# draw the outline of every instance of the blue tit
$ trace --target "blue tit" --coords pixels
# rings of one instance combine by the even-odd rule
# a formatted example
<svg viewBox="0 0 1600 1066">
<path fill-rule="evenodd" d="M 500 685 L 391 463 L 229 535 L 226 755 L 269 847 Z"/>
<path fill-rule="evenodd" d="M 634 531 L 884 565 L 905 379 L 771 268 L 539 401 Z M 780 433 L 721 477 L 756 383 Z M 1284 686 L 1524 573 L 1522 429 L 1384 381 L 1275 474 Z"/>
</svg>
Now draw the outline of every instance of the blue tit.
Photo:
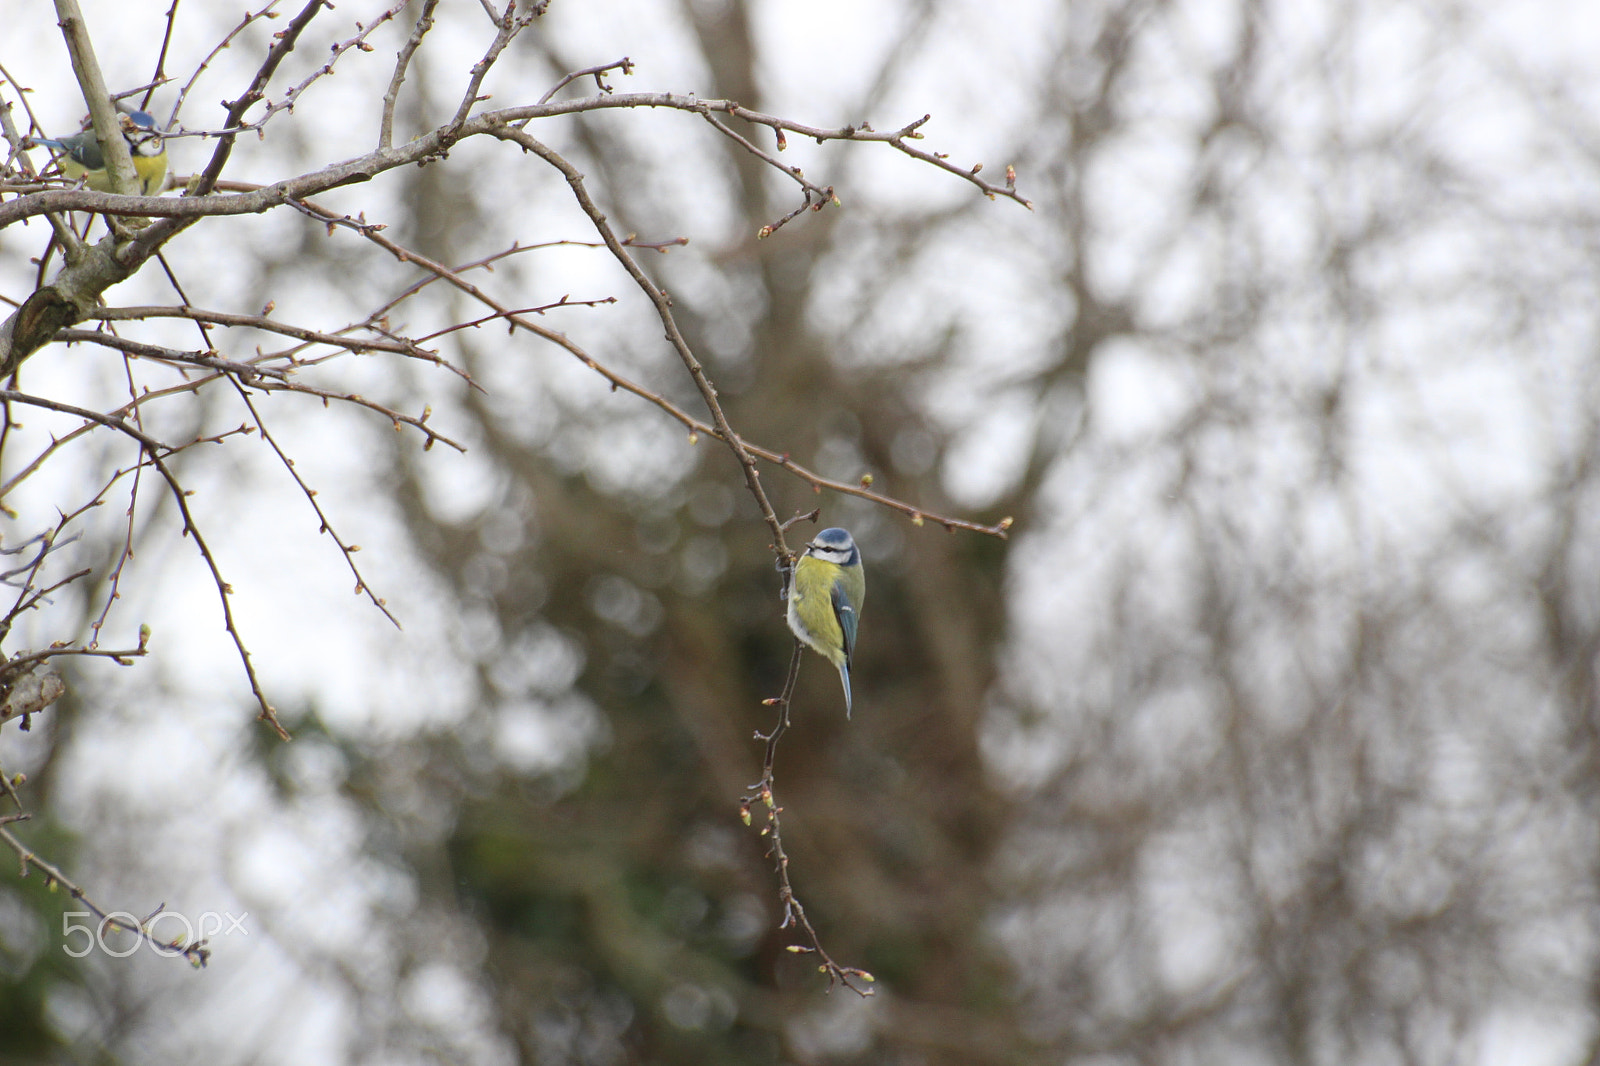
<svg viewBox="0 0 1600 1066">
<path fill-rule="evenodd" d="M 162 134 L 156 127 L 153 117 L 142 111 L 133 111 L 117 116 L 145 196 L 156 195 L 164 190 L 167 171 L 167 155 Z M 92 128 L 70 137 L 59 139 L 34 139 L 33 144 L 59 149 L 67 153 L 59 159 L 62 171 L 69 179 L 87 178 L 88 188 L 105 192 L 113 191 L 110 175 L 95 133 Z"/>
<path fill-rule="evenodd" d="M 822 531 L 809 543 L 794 567 L 788 593 L 787 622 L 794 634 L 837 668 L 843 684 L 848 719 L 851 713 L 850 671 L 857 632 L 859 615 L 865 598 L 865 578 L 860 553 L 849 532 L 841 528 L 830 528 Z"/>
</svg>

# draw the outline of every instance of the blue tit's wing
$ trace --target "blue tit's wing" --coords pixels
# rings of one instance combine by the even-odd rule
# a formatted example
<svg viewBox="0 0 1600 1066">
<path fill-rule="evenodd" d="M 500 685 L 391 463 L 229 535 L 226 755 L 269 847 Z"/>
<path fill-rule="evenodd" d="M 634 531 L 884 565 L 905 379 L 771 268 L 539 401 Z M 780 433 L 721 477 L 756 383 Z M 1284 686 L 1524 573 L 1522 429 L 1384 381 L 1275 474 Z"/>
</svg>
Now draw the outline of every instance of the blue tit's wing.
<svg viewBox="0 0 1600 1066">
<path fill-rule="evenodd" d="M 38 138 L 34 140 L 35 144 L 54 148 L 67 152 L 72 159 L 89 170 L 103 170 L 105 165 L 97 138 L 91 130 L 73 136 L 60 139 L 48 139 Z"/>
<path fill-rule="evenodd" d="M 857 612 L 841 582 L 835 580 L 831 592 L 832 606 L 842 631 L 846 664 L 851 663 L 857 630 Z"/>
</svg>

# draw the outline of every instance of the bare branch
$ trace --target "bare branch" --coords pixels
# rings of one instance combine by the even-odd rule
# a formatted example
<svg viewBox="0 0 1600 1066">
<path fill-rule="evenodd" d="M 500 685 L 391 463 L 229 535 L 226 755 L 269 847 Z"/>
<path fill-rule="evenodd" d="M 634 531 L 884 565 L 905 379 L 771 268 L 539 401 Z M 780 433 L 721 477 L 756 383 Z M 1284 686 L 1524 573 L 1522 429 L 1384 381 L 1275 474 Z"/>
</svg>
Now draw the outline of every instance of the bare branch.
<svg viewBox="0 0 1600 1066">
<path fill-rule="evenodd" d="M 356 580 L 356 593 L 365 593 L 369 600 L 398 630 L 403 628 L 397 618 L 388 610 L 385 599 L 378 597 L 361 573 L 354 559 L 354 553 L 359 550 L 358 546 L 348 544 L 340 537 L 316 498 L 318 494 L 308 486 L 297 470 L 295 464 L 284 451 L 266 425 L 243 385 L 235 379 L 232 384 L 248 409 L 262 438 L 266 441 L 310 504 L 320 523 L 319 532 L 327 534 L 335 543 Z"/>
<path fill-rule="evenodd" d="M 416 264 L 489 307 L 515 327 L 523 329 L 567 350 L 585 365 L 607 379 L 613 385 L 657 406 L 688 429 L 691 445 L 703 434 L 728 444 L 722 430 L 691 415 L 661 395 L 609 369 L 563 333 L 550 329 L 513 311 L 451 269 L 415 251 L 401 246 L 385 237 L 380 226 L 357 224 L 347 219 L 352 228 L 402 261 Z M 992 527 L 934 513 L 872 490 L 865 484 L 836 481 L 822 476 L 791 460 L 788 455 L 751 443 L 738 436 L 738 444 L 752 455 L 782 467 L 819 490 L 826 489 L 864 499 L 900 512 L 920 526 L 925 520 L 942 526 L 950 531 L 966 530 L 1004 538 L 1013 522 L 1007 517 Z M 422 287 L 420 282 L 408 293 Z M 627 248 L 628 242 L 617 242 Z"/>
<path fill-rule="evenodd" d="M 460 128 L 467 118 L 473 106 L 483 98 L 478 95 L 484 79 L 503 51 L 518 34 L 535 20 L 543 15 L 546 4 L 542 2 L 531 4 L 521 16 L 516 15 L 516 0 L 508 0 L 504 13 L 495 20 L 497 33 L 484 55 L 472 68 L 469 74 L 469 80 L 456 113 L 445 128 L 452 131 Z"/>
<path fill-rule="evenodd" d="M 176 120 L 191 90 L 216 57 L 224 50 L 229 48 L 238 35 L 255 22 L 264 18 L 274 18 L 279 17 L 273 10 L 281 0 L 271 0 L 264 7 L 255 12 L 246 14 L 243 18 L 207 55 L 198 65 L 186 83 L 180 89 L 171 112 L 167 125 L 172 125 Z"/>
<path fill-rule="evenodd" d="M 55 0 L 56 11 L 76 76 L 88 107 L 106 166 L 115 189 L 131 192 L 140 188 L 140 181 L 135 171 L 129 147 L 121 132 L 117 113 L 99 67 L 82 13 L 76 0 Z"/>
<path fill-rule="evenodd" d="M 87 190 L 58 190 L 0 204 L 0 227 L 49 210 L 82 210 L 105 214 L 151 217 L 173 221 L 215 216 L 257 213 L 336 187 L 366 181 L 389 170 L 435 158 L 466 137 L 485 134 L 500 136 L 511 126 L 535 119 L 613 109 L 666 108 L 703 115 L 722 113 L 821 140 L 844 140 L 887 143 L 923 160 L 900 141 L 915 134 L 926 118 L 894 131 L 879 133 L 868 127 L 816 128 L 746 109 L 729 100 L 708 101 L 670 93 L 635 93 L 610 95 L 487 111 L 422 135 L 400 146 L 382 149 L 240 195 L 218 196 L 196 194 L 179 197 L 124 197 Z M 1031 207 L 1015 190 L 983 181 L 976 174 L 931 155 L 926 160 L 973 183 L 989 195 L 1002 196 Z M 171 236 L 170 225 L 165 231 L 141 234 L 136 243 L 142 247 L 163 242 Z M 209 192 L 210 166 L 200 179 Z M 793 178 L 792 168 L 780 165 L 780 171 Z M 237 129 L 223 135 L 236 137 Z"/>
<path fill-rule="evenodd" d="M 470 382 L 470 376 L 435 352 L 421 347 L 418 341 L 366 337 L 354 338 L 341 333 L 327 333 L 272 318 L 268 315 L 241 314 L 203 309 L 184 305 L 158 306 L 108 307 L 97 309 L 91 317 L 105 321 L 144 320 L 162 318 L 182 318 L 208 324 L 259 329 L 312 344 L 324 345 L 354 354 L 382 351 L 422 360 L 443 367 Z M 268 353 L 247 363 L 235 364 L 241 373 L 268 373 L 268 368 L 261 366 L 260 360 L 289 357 L 288 353 Z M 64 330 L 57 334 L 57 340 L 68 341 L 91 340 L 83 334 L 93 331 Z M 347 330 L 371 327 L 364 326 L 346 326 Z"/>
<path fill-rule="evenodd" d="M 240 96 L 228 104 L 224 126 L 231 131 L 241 126 L 244 114 L 264 97 L 265 87 L 280 64 L 295 47 L 301 34 L 321 9 L 333 5 L 327 0 L 311 0 L 275 38 L 274 42 L 250 84 Z M 212 157 L 185 199 L 207 198 L 230 156 L 237 132 L 228 132 L 221 137 Z"/>
<path fill-rule="evenodd" d="M 782 844 L 781 817 L 783 809 L 775 799 L 775 766 L 779 741 L 790 725 L 789 707 L 798 677 L 804 645 L 796 638 L 790 665 L 780 696 L 763 700 L 764 705 L 778 707 L 778 717 L 770 733 L 755 733 L 755 739 L 766 743 L 762 777 L 740 801 L 740 816 L 745 825 L 752 824 L 752 809 L 758 802 L 766 811 L 767 823 L 760 832 L 772 841 L 767 856 L 772 859 L 778 880 L 782 917 L 779 928 L 794 926 L 804 929 L 810 946 L 791 945 L 788 950 L 794 953 L 816 954 L 822 961 L 818 969 L 829 978 L 829 991 L 836 982 L 863 997 L 874 995 L 874 990 L 865 986 L 876 980 L 868 971 L 838 964 L 823 947 L 820 939 L 795 892 L 789 876 L 789 857 Z"/>
<path fill-rule="evenodd" d="M 629 252 L 616 237 L 604 215 L 589 196 L 582 174 L 562 156 L 521 130 L 505 129 L 495 133 L 534 153 L 561 172 L 571 188 L 581 208 L 588 216 L 610 251 L 650 300 L 666 330 L 667 338 L 693 380 L 711 414 L 718 437 L 730 448 L 740 465 L 747 486 L 774 537 L 774 549 L 785 563 L 792 557 L 783 536 L 783 529 L 762 487 L 755 460 L 728 423 L 711 382 L 680 331 L 672 314 L 670 298 L 645 275 Z"/>
<path fill-rule="evenodd" d="M 406 77 L 410 62 L 423 39 L 433 26 L 433 14 L 439 0 L 425 0 L 423 7 L 415 23 L 411 34 L 397 56 L 395 68 L 383 98 L 383 105 L 378 142 L 378 148 L 387 148 L 392 144 L 394 113 L 400 89 Z"/>
<path fill-rule="evenodd" d="M 116 912 L 109 912 L 91 900 L 82 888 L 67 877 L 58 867 L 39 856 L 14 835 L 6 824 L 24 820 L 30 817 L 27 813 L 19 813 L 0 820 L 0 840 L 4 840 L 18 855 L 24 877 L 31 866 L 45 875 L 47 885 L 58 884 L 74 899 L 83 904 L 98 920 L 101 928 L 114 927 L 133 933 L 161 953 L 186 958 L 195 968 L 204 968 L 211 954 L 203 939 L 187 945 L 177 940 L 167 941 L 157 940 L 149 931 L 148 922 L 164 908 L 160 908 L 142 922 L 130 923 L 115 916 Z"/>
<path fill-rule="evenodd" d="M 593 75 L 599 92 L 609 94 L 614 89 L 603 80 L 602 75 L 613 70 L 619 70 L 625 75 L 632 75 L 634 65 L 627 56 L 617 61 L 587 68 L 569 73 L 539 99 L 538 104 L 543 105 L 553 98 L 562 88 L 583 77 Z"/>
<path fill-rule="evenodd" d="M 182 518 L 184 533 L 192 537 L 211 573 L 218 592 L 226 629 L 234 643 L 259 709 L 258 718 L 268 723 L 282 741 L 288 741 L 292 738 L 279 721 L 275 710 L 265 696 L 251 660 L 251 656 L 235 623 L 230 600 L 233 589 L 224 578 L 215 557 L 194 520 L 188 505 L 188 494 L 166 463 L 151 449 L 148 454 L 152 463 L 167 482 Z"/>
</svg>

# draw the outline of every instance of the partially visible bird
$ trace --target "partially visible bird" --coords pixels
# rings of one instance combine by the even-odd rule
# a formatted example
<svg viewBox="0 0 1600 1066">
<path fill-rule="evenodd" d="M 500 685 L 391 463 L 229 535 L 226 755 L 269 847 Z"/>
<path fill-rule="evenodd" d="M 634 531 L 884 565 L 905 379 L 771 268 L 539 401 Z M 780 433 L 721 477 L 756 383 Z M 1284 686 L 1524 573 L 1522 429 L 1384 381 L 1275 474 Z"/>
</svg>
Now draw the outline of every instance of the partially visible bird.
<svg viewBox="0 0 1600 1066">
<path fill-rule="evenodd" d="M 156 127 L 153 117 L 144 111 L 119 113 L 119 123 L 130 152 L 144 196 L 157 195 L 164 190 L 167 172 L 167 155 L 162 133 Z M 86 178 L 90 189 L 107 192 L 113 191 L 110 174 L 95 133 L 92 128 L 72 136 L 59 139 L 34 138 L 32 144 L 59 149 L 65 153 L 60 160 L 62 172 L 70 179 Z"/>
<path fill-rule="evenodd" d="M 848 531 L 836 527 L 823 530 L 809 543 L 794 567 L 788 591 L 787 622 L 794 634 L 837 668 L 843 685 L 848 719 L 852 709 L 850 675 L 859 617 L 865 595 L 865 578 L 859 550 Z"/>
</svg>

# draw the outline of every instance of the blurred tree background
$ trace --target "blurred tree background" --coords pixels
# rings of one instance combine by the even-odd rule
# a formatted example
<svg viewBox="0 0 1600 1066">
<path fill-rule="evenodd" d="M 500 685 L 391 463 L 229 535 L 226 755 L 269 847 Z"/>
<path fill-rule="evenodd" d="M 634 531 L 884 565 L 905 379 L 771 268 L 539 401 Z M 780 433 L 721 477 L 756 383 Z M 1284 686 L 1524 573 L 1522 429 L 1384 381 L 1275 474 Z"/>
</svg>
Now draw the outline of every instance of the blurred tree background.
<svg viewBox="0 0 1600 1066">
<path fill-rule="evenodd" d="M 849 723 L 831 669 L 809 655 L 776 772 L 794 884 L 833 957 L 877 976 L 871 999 L 828 987 L 783 928 L 765 840 L 738 820 L 791 649 L 766 530 L 729 456 L 548 344 L 494 322 L 438 342 L 484 391 L 415 364 L 361 358 L 330 371 L 469 445 L 460 457 L 365 417 L 274 399 L 274 429 L 407 628 L 396 634 L 370 606 L 330 604 L 343 585 L 280 467 L 235 446 L 181 456 L 200 519 L 217 529 L 258 667 L 297 739 L 284 746 L 250 718 L 245 685 L 171 515 L 150 507 L 117 615 L 186 651 L 126 672 L 89 662 L 30 734 L 0 731 L 0 764 L 27 771 L 37 817 L 18 831 L 100 898 L 251 915 L 202 974 L 154 956 L 67 958 L 40 878 L 0 881 L 0 1061 L 783 1063 L 1591 1062 L 1600 1057 L 1598 468 L 1599 20 L 1580 3 L 1292 3 L 1285 0 L 1060 0 L 1010 8 L 954 1 L 790 6 L 735 0 L 553 3 L 484 84 L 496 107 L 534 101 L 568 71 L 631 56 L 617 90 L 693 91 L 824 128 L 865 121 L 884 131 L 933 112 L 922 147 L 993 174 L 1013 162 L 1031 214 L 877 145 L 792 141 L 785 158 L 843 201 L 756 238 L 799 200 L 769 167 L 692 116 L 620 110 L 576 115 L 538 134 L 577 163 L 617 232 L 689 244 L 643 259 L 747 439 L 939 514 L 1016 522 L 1009 540 L 941 529 L 763 468 L 775 507 L 853 529 L 870 571 Z M 484 138 L 325 199 L 441 263 L 467 264 L 520 244 L 595 239 L 559 174 Z M 170 250 L 196 305 L 354 321 L 422 276 L 310 220 L 285 212 L 200 223 Z M 516 307 L 618 296 L 615 307 L 558 309 L 539 320 L 698 416 L 699 401 L 646 302 L 603 251 L 563 244 L 506 257 L 473 277 Z M 419 15 L 413 4 L 257 145 L 239 142 L 235 178 L 268 182 L 346 157 L 376 124 L 390 61 Z M 447 119 L 491 31 L 472 5 L 440 5 L 439 49 L 418 51 L 399 108 L 400 141 Z M 117 86 L 148 80 L 166 9 L 90 12 Z M 65 590 L 56 609 L 96 618 L 129 525 L 121 513 L 84 521 L 78 552 L 100 586 Z M 465 295 L 435 284 L 405 309 L 413 334 L 482 315 Z M 94 376 L 94 355 L 55 347 L 22 373 Z M 8 235 L 0 253 L 10 296 L 38 249 Z M 236 424 L 233 398 L 197 394 L 196 426 Z M 117 302 L 176 303 L 160 278 L 140 275 Z M 196 6 L 187 33 L 214 43 L 233 23 Z M 14 78 L 67 95 L 64 55 L 56 73 Z M 24 40 L 48 54 L 54 29 L 43 15 Z M 203 156 L 176 139 L 175 170 Z"/>
</svg>

